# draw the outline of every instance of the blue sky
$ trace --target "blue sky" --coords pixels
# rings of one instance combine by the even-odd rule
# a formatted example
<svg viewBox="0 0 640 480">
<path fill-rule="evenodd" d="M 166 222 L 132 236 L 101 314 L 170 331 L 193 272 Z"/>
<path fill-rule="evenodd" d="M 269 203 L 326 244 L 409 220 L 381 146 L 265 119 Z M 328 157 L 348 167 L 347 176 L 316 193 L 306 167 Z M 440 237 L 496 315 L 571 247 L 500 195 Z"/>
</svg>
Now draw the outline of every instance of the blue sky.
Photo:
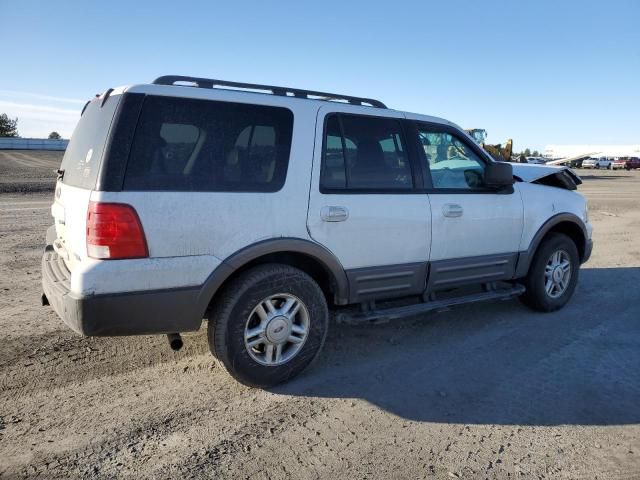
<svg viewBox="0 0 640 480">
<path fill-rule="evenodd" d="M 484 127 L 489 133 L 488 141 L 498 143 L 512 136 L 516 150 L 526 147 L 541 149 L 547 144 L 598 143 L 640 143 L 640 1 L 545 1 L 347 2 L 242 2 L 186 1 L 169 3 L 118 1 L 100 2 L 78 1 L 49 2 L 0 0 L 0 39 L 5 46 L 0 68 L 0 111 L 19 116 L 21 136 L 42 136 L 55 129 L 68 137 L 85 100 L 111 86 L 148 82 L 161 74 L 184 74 L 259 83 L 276 84 L 378 98 L 393 108 L 445 117 L 464 127 Z"/>
</svg>

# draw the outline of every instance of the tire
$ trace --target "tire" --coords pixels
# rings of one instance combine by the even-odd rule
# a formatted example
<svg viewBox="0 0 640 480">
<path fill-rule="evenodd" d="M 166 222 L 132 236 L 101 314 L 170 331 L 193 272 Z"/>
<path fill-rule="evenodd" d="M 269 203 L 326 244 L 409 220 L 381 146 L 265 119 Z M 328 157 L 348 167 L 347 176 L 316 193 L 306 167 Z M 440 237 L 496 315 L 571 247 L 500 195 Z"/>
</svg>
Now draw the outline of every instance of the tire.
<svg viewBox="0 0 640 480">
<path fill-rule="evenodd" d="M 298 375 L 316 359 L 324 343 L 327 334 L 329 314 L 325 296 L 316 282 L 307 274 L 291 266 L 276 264 L 268 264 L 253 268 L 241 274 L 221 291 L 220 297 L 211 310 L 208 320 L 208 342 L 211 351 L 234 379 L 248 386 L 265 388 L 277 385 Z M 284 309 L 288 302 L 296 312 L 284 316 Z M 253 336 L 250 331 L 262 331 Z M 254 346 L 249 346 L 253 342 L 259 342 Z"/>
<path fill-rule="evenodd" d="M 534 310 L 544 312 L 556 311 L 564 306 L 572 296 L 578 281 L 580 261 L 576 245 L 568 236 L 558 233 L 551 233 L 542 241 L 535 254 L 524 282 L 526 289 L 525 293 L 520 297 L 523 303 Z M 557 283 L 553 280 L 564 274 L 558 271 L 558 277 L 554 277 L 553 269 L 548 279 L 546 274 L 547 266 L 553 262 L 555 254 L 569 262 L 569 278 L 563 277 L 564 282 Z M 551 293 L 547 292 L 548 280 L 551 280 L 552 286 Z M 564 289 L 560 289 L 560 284 L 565 285 Z"/>
</svg>

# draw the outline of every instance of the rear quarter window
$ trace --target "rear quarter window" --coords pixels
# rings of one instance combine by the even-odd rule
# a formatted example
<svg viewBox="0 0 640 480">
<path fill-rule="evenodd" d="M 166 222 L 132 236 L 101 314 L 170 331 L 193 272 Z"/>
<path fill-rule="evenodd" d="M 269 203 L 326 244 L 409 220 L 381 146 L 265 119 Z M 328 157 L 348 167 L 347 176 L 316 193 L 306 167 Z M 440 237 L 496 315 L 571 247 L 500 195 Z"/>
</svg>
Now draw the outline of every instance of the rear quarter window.
<svg viewBox="0 0 640 480">
<path fill-rule="evenodd" d="M 157 96 L 148 96 L 144 101 L 126 168 L 124 183 L 124 190 L 276 192 L 284 185 L 290 153 L 293 122 L 293 113 L 286 108 L 202 100 Z"/>
<path fill-rule="evenodd" d="M 97 178 L 101 163 L 106 142 L 117 107 L 120 101 L 121 95 L 111 95 L 102 106 L 102 99 L 95 98 L 87 105 L 73 133 L 62 160 L 61 167 L 64 171 L 63 183 L 72 186 L 89 189 L 95 188 Z"/>
</svg>

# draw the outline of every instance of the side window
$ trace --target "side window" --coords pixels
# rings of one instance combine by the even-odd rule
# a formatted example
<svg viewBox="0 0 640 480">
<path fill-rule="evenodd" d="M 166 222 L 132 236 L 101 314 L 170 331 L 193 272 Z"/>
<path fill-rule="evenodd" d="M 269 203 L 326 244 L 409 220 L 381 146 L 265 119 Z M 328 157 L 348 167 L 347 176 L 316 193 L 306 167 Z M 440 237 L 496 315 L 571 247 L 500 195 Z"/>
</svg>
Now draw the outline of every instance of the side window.
<svg viewBox="0 0 640 480">
<path fill-rule="evenodd" d="M 400 122 L 394 119 L 349 115 L 340 115 L 334 114 L 329 117 L 326 124 L 322 165 L 321 188 L 332 190 L 366 191 L 371 190 L 405 190 L 413 188 L 411 169 L 404 144 Z"/>
<path fill-rule="evenodd" d="M 186 169 L 199 144 L 204 139 L 205 133 L 194 125 L 174 123 L 163 123 L 160 128 L 161 155 L 168 159 L 165 163 L 167 171 L 176 174 L 182 169 Z"/>
<path fill-rule="evenodd" d="M 289 160 L 293 122 L 293 113 L 285 108 L 168 97 L 148 96 L 144 103 L 134 138 L 125 175 L 124 190 L 215 191 L 274 192 L 283 187 Z"/>
<path fill-rule="evenodd" d="M 342 189 L 346 188 L 345 160 L 339 121 L 337 115 L 332 115 L 328 120 L 326 124 L 324 151 L 322 163 L 321 185 L 326 188 L 331 189 Z"/>
<path fill-rule="evenodd" d="M 484 170 L 485 164 L 470 147 L 456 136 L 446 132 L 440 132 L 418 126 L 419 143 L 422 147 L 427 168 L 430 172 L 434 188 L 471 190 L 484 188 Z"/>
</svg>

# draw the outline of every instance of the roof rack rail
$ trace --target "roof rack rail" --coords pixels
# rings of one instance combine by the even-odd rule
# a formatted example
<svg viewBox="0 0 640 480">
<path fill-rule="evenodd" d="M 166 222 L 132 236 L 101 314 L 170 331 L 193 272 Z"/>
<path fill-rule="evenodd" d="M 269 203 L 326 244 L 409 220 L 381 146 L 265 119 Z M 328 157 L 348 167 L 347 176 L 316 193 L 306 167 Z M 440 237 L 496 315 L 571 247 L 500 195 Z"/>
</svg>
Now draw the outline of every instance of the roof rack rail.
<svg viewBox="0 0 640 480">
<path fill-rule="evenodd" d="M 245 83 L 195 77 L 174 75 L 167 75 L 156 78 L 152 83 L 159 85 L 174 85 L 178 82 L 182 82 L 191 83 L 200 88 L 230 87 L 240 89 L 245 89 L 262 91 L 281 96 L 291 96 L 299 98 L 313 99 L 331 101 L 345 101 L 351 104 L 361 105 L 365 106 L 368 105 L 379 108 L 387 108 L 385 104 L 375 99 L 356 97 L 330 93 L 276 86 Z"/>
</svg>

